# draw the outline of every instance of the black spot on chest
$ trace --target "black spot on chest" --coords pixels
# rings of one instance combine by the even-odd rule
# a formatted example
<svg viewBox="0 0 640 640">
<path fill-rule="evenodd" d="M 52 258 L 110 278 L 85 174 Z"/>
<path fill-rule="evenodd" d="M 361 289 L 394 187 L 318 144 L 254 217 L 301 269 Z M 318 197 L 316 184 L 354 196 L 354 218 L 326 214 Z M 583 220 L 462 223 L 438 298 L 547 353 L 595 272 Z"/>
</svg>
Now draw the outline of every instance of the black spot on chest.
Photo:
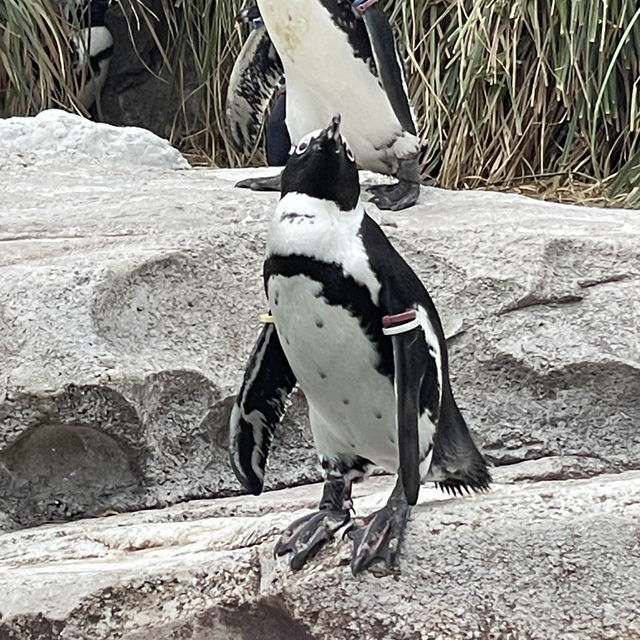
<svg viewBox="0 0 640 640">
<path fill-rule="evenodd" d="M 297 220 L 300 224 L 303 220 L 308 220 L 311 224 L 315 224 L 315 216 L 310 214 L 303 214 L 292 212 L 283 213 L 280 217 L 280 221 L 282 222 L 286 220 L 290 223 L 292 223 Z"/>
</svg>

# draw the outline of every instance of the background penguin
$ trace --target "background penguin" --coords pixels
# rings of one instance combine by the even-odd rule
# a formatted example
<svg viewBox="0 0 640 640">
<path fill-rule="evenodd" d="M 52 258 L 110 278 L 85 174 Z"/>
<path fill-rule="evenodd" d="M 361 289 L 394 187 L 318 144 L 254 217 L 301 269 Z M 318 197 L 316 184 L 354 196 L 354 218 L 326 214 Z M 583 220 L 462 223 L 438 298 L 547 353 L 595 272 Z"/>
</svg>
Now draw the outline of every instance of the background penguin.
<svg viewBox="0 0 640 640">
<path fill-rule="evenodd" d="M 283 76 L 278 82 L 278 90 L 265 127 L 265 147 L 267 163 L 271 166 L 281 166 L 286 164 L 291 146 L 291 141 L 286 125 L 286 102 Z M 247 139 L 251 138 L 255 140 L 260 131 L 262 116 L 270 97 L 271 87 L 263 96 L 264 103 L 252 93 L 259 84 L 254 84 L 249 77 L 249 83 L 243 84 L 244 98 L 239 97 L 236 106 L 238 113 L 242 113 L 245 119 L 244 129 L 240 130 L 239 136 Z M 250 24 L 253 30 L 243 50 L 248 48 L 248 53 L 240 56 L 241 60 L 253 57 L 252 40 L 260 42 L 264 39 L 264 44 L 269 50 L 278 68 L 281 66 L 279 59 L 268 38 L 264 29 L 262 20 L 257 6 L 253 5 L 242 10 L 236 17 L 236 21 Z M 240 75 L 235 70 L 243 68 L 243 64 L 237 65 L 232 76 L 231 86 L 237 86 L 238 79 L 246 75 L 246 68 Z M 253 112 L 252 107 L 257 101 L 261 106 L 257 111 Z M 254 30 L 261 30 L 254 38 L 253 34 Z"/>
<path fill-rule="evenodd" d="M 355 158 L 339 132 L 340 117 L 336 115 L 328 128 L 302 137 L 282 173 L 282 195 L 269 229 L 264 274 L 265 287 L 274 323 L 265 325 L 254 348 L 230 418 L 230 451 L 233 468 L 244 488 L 257 495 L 262 490 L 265 466 L 272 434 L 282 416 L 287 396 L 297 383 L 308 399 L 311 428 L 326 481 L 319 510 L 294 522 L 284 533 L 276 548 L 277 555 L 291 553 L 290 564 L 296 570 L 350 518 L 351 486 L 372 464 L 398 474 L 398 481 L 384 509 L 352 523 L 348 535 L 355 541 L 351 566 L 354 574 L 380 559 L 393 563 L 411 505 L 416 503 L 420 481 L 431 480 L 447 491 L 485 490 L 491 480 L 485 461 L 474 444 L 451 391 L 446 345 L 438 314 L 424 286 L 377 225 L 363 210 Z"/>
<path fill-rule="evenodd" d="M 80 28 L 71 35 L 71 41 L 74 48 L 74 68 L 81 91 L 79 97 L 82 104 L 88 111 L 95 104 L 106 81 L 110 61 L 113 55 L 113 38 L 105 23 L 105 14 L 109 4 L 109 0 L 93 0 L 89 1 L 68 6 L 67 12 L 76 14 L 74 23 Z"/>
<path fill-rule="evenodd" d="M 334 111 L 340 111 L 345 119 L 345 134 L 350 141 L 361 168 L 398 177 L 398 184 L 370 187 L 371 200 L 382 209 L 400 209 L 413 205 L 419 196 L 419 173 L 418 156 L 420 145 L 409 101 L 401 63 L 398 57 L 392 30 L 383 11 L 369 0 L 258 0 L 257 6 L 264 24 L 251 33 L 235 65 L 229 87 L 226 112 L 232 139 L 239 149 L 247 151 L 255 145 L 263 115 L 276 82 L 284 71 L 287 84 L 286 121 L 291 140 L 296 145 L 307 131 L 323 126 Z M 238 185 L 257 189 L 280 189 L 277 177 L 244 180 Z M 241 18 L 249 11 L 256 13 L 255 6 L 240 14 Z"/>
</svg>

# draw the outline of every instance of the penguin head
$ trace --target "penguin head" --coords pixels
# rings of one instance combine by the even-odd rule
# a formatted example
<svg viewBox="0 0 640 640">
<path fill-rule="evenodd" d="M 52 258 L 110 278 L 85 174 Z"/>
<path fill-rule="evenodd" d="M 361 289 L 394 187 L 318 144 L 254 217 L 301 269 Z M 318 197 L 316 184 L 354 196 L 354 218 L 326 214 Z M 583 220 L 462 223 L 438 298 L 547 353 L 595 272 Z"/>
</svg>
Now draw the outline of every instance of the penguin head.
<svg viewBox="0 0 640 640">
<path fill-rule="evenodd" d="M 245 7 L 235 16 L 235 20 L 239 23 L 251 23 L 262 18 L 259 9 L 257 5 L 250 5 Z"/>
<path fill-rule="evenodd" d="M 358 170 L 354 156 L 346 141 L 339 132 L 341 120 L 340 114 L 336 114 L 327 128 L 318 130 L 308 134 L 299 141 L 296 147 L 292 149 L 290 156 L 281 177 L 281 197 L 292 192 L 300 193 L 316 198 L 333 202 L 343 211 L 351 211 L 356 207 L 360 193 Z"/>
</svg>

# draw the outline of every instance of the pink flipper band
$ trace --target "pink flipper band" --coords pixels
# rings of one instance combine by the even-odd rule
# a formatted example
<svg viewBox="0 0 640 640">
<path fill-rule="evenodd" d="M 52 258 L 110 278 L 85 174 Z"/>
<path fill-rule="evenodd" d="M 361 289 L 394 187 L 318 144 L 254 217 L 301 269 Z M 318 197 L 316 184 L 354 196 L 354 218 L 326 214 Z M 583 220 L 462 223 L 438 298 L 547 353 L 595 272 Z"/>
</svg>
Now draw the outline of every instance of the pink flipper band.
<svg viewBox="0 0 640 640">
<path fill-rule="evenodd" d="M 395 335 L 409 331 L 419 326 L 419 322 L 417 316 L 417 312 L 414 310 L 409 310 L 398 314 L 385 316 L 382 318 L 383 330 L 383 335 Z"/>
<path fill-rule="evenodd" d="M 354 6 L 355 9 L 358 13 L 363 14 L 367 9 L 378 1 L 379 0 L 366 0 L 360 4 L 356 6 Z"/>
</svg>

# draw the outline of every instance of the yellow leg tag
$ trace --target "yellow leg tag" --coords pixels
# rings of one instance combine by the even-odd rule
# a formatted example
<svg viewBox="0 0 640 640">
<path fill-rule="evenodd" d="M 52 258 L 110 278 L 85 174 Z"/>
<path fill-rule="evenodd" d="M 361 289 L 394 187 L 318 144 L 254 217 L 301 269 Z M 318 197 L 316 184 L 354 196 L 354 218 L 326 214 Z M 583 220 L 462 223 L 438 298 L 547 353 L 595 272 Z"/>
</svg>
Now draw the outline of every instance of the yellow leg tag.
<svg viewBox="0 0 640 640">
<path fill-rule="evenodd" d="M 260 317 L 260 321 L 263 323 L 274 323 L 274 319 L 272 315 L 270 314 L 261 314 Z"/>
</svg>

